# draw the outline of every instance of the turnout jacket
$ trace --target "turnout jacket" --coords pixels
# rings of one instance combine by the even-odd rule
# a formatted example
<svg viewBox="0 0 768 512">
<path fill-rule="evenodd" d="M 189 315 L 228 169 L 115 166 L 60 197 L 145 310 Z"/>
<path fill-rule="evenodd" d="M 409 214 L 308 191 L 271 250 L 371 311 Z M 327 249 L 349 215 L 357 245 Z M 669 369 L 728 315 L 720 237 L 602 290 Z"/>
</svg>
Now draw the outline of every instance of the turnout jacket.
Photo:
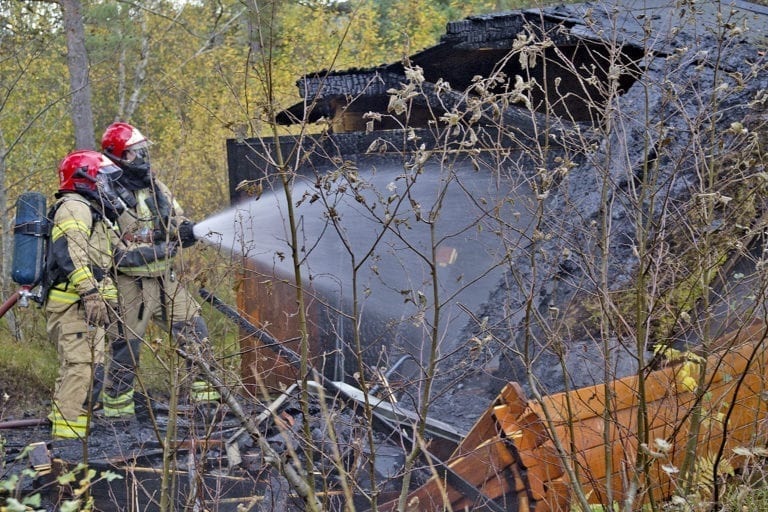
<svg viewBox="0 0 768 512">
<path fill-rule="evenodd" d="M 109 274 L 113 260 L 113 243 L 118 240 L 109 228 L 107 223 L 86 198 L 74 192 L 66 192 L 61 194 L 54 207 L 55 211 L 52 219 L 52 228 L 47 260 L 46 271 L 51 286 L 47 296 L 48 302 L 72 304 L 80 300 L 80 296 L 97 290 L 105 300 L 117 301 L 117 291 L 114 283 Z"/>
<path fill-rule="evenodd" d="M 188 220 L 167 186 L 154 176 L 149 187 L 127 192 L 130 196 L 126 202 L 128 207 L 117 219 L 122 244 L 134 253 L 147 255 L 143 258 L 126 259 L 117 254 L 116 259 L 119 272 L 128 276 L 145 277 L 158 277 L 170 270 L 178 242 L 176 229 L 183 221 Z"/>
</svg>

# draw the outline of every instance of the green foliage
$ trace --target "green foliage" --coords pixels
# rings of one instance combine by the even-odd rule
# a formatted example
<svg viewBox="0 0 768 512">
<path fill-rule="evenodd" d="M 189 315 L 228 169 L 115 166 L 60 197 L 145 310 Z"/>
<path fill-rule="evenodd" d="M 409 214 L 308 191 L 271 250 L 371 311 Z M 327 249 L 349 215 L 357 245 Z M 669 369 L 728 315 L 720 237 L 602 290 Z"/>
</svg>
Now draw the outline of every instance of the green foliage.
<svg viewBox="0 0 768 512">
<path fill-rule="evenodd" d="M 154 142 L 152 158 L 162 177 L 171 184 L 192 217 L 199 218 L 215 212 L 227 203 L 225 139 L 242 134 L 258 135 L 269 120 L 263 116 L 269 100 L 280 110 L 300 100 L 294 81 L 303 74 L 319 70 L 377 66 L 436 43 L 448 22 L 468 15 L 521 7 L 524 1 L 440 1 L 413 3 L 402 0 L 348 2 L 343 6 L 327 2 L 280 2 L 264 6 L 262 19 L 257 20 L 271 39 L 259 41 L 270 53 L 255 53 L 248 40 L 249 21 L 241 3 L 231 0 L 217 3 L 157 1 L 150 11 L 119 3 L 84 2 L 87 44 L 90 61 L 96 136 L 117 117 L 135 124 Z M 8 12 L 8 23 L 16 29 L 12 38 L 2 38 L 3 52 L 16 58 L 0 60 L 0 87 L 10 95 L 0 108 L 0 133 L 7 141 L 20 140 L 7 155 L 8 175 L 4 178 L 11 204 L 21 191 L 39 190 L 52 194 L 57 186 L 54 170 L 59 160 L 73 147 L 69 108 L 65 42 L 57 9 L 53 6 L 26 8 L 29 2 L 14 2 Z M 270 76 L 272 101 L 268 99 L 262 83 L 266 76 Z M 126 110 L 134 93 L 138 101 L 134 110 Z M 184 186 L 194 179 L 195 187 Z"/>
<path fill-rule="evenodd" d="M 3 506 L 3 510 L 9 512 L 25 512 L 30 510 L 30 507 L 39 506 L 40 499 L 39 495 L 34 495 L 33 497 L 24 499 L 21 502 L 14 498 L 8 498 L 4 507 Z"/>
<path fill-rule="evenodd" d="M 61 149 L 72 136 L 67 130 L 69 118 L 65 108 L 69 82 L 61 78 L 66 75 L 65 61 L 61 58 L 65 53 L 63 39 L 55 37 L 56 18 L 50 6 L 26 10 L 22 2 L 15 2 L 7 9 L 5 22 L 12 29 L 0 39 L 0 53 L 5 57 L 0 60 L 0 89 L 3 99 L 0 105 L 0 149 L 5 155 L 8 171 L 3 185 L 9 189 L 11 203 L 19 193 L 29 190 L 52 191 L 51 182 L 54 177 L 54 163 L 62 156 Z"/>
<path fill-rule="evenodd" d="M 751 485 L 747 483 L 732 486 L 729 490 L 724 500 L 726 510 L 740 511 L 761 512 L 768 511 L 768 488 L 764 481 L 757 485 Z"/>
<path fill-rule="evenodd" d="M 57 510 L 75 512 L 80 511 L 93 510 L 94 500 L 89 494 L 89 490 L 100 481 L 112 482 L 124 477 L 109 470 L 99 473 L 84 463 L 80 463 L 73 468 L 57 476 L 55 481 L 61 492 L 71 494 L 73 499 L 67 499 L 58 504 Z M 12 473 L 0 481 L 0 511 L 5 512 L 17 511 L 22 512 L 47 510 L 40 508 L 42 504 L 41 493 L 37 492 L 21 497 L 20 492 L 21 476 L 27 478 L 34 479 L 38 476 L 36 472 L 30 469 L 25 469 L 18 473 Z M 20 459 L 27 457 L 31 449 L 28 445 L 16 458 Z"/>
</svg>

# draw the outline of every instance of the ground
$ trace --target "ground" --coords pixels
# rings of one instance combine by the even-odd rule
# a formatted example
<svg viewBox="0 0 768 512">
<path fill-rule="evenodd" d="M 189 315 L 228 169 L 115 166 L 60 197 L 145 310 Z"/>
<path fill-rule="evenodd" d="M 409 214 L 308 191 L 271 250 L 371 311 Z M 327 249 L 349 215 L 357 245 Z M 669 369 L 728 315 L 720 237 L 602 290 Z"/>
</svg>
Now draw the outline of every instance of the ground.
<svg viewBox="0 0 768 512">
<path fill-rule="evenodd" d="M 47 414 L 50 405 L 51 391 L 47 385 L 38 381 L 34 381 L 32 376 L 17 369 L 10 368 L 4 368 L 0 374 L 0 421 L 28 418 L 43 417 Z"/>
</svg>

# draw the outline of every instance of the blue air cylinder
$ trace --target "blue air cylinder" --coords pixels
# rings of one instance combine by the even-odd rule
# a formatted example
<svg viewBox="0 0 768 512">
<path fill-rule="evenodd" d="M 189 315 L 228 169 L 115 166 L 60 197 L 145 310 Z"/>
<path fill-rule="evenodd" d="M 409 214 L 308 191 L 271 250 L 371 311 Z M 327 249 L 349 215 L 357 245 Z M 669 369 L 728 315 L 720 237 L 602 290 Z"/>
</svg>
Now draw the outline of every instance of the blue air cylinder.
<svg viewBox="0 0 768 512">
<path fill-rule="evenodd" d="M 12 280 L 20 285 L 33 287 L 40 283 L 43 276 L 46 245 L 50 227 L 47 219 L 46 198 L 41 192 L 25 192 L 17 199 L 14 229 L 14 246 L 12 264 Z"/>
</svg>

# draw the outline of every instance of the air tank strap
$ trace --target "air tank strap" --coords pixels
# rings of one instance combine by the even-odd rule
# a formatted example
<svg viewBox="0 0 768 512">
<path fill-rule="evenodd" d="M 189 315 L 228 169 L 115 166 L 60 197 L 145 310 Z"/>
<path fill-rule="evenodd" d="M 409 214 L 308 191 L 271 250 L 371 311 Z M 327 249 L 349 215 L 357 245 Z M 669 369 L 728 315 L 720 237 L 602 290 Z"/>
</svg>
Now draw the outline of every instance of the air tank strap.
<svg viewBox="0 0 768 512">
<path fill-rule="evenodd" d="M 21 234 L 35 236 L 49 236 L 51 231 L 51 227 L 50 223 L 47 219 L 43 219 L 14 226 L 13 234 Z"/>
</svg>

